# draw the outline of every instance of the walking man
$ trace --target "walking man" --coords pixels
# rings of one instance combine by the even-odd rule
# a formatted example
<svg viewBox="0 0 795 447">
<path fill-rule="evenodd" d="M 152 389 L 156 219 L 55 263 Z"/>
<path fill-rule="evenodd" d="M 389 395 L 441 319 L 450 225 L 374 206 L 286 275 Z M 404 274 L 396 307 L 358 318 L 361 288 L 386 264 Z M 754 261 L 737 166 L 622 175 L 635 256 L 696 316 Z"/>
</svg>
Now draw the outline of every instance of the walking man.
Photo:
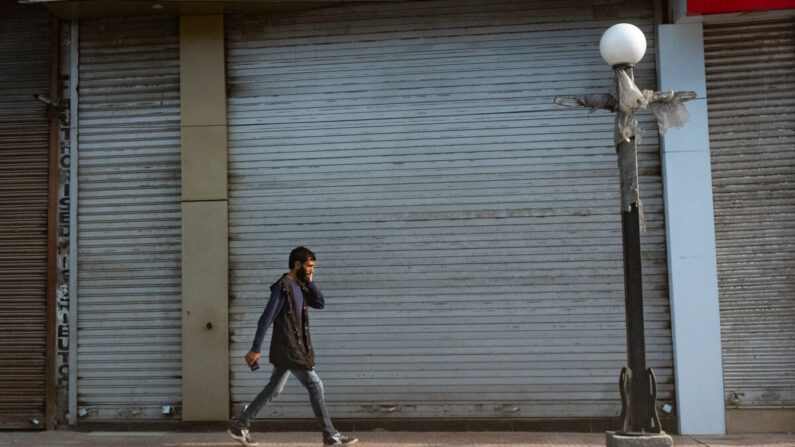
<svg viewBox="0 0 795 447">
<path fill-rule="evenodd" d="M 323 442 L 325 446 L 348 446 L 356 443 L 358 439 L 342 435 L 333 426 L 325 405 L 323 384 L 314 370 L 314 356 L 309 329 L 308 306 L 321 310 L 325 306 L 324 296 L 313 281 L 313 277 L 316 255 L 306 247 L 298 247 L 291 252 L 289 258 L 290 271 L 270 286 L 270 298 L 258 322 L 258 326 L 251 349 L 245 356 L 245 361 L 253 370 L 257 369 L 261 345 L 267 330 L 273 324 L 273 330 L 269 355 L 273 368 L 269 382 L 241 414 L 231 422 L 228 432 L 230 436 L 245 446 L 256 446 L 249 434 L 250 422 L 268 401 L 272 401 L 282 390 L 291 372 L 307 388 L 312 408 L 318 423 L 323 432 Z"/>
</svg>

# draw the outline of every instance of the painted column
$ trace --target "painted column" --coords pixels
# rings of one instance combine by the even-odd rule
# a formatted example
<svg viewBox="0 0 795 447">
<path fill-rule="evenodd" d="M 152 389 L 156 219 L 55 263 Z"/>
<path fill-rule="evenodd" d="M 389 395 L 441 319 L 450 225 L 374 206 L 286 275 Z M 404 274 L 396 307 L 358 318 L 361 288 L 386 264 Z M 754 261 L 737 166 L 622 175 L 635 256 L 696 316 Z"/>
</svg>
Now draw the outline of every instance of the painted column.
<svg viewBox="0 0 795 447">
<path fill-rule="evenodd" d="M 228 277 L 227 127 L 226 122 L 225 65 L 223 15 L 183 16 L 180 21 L 180 54 L 182 189 L 182 340 L 183 389 L 182 416 L 184 421 L 216 421 L 229 419 Z"/>
<path fill-rule="evenodd" d="M 658 26 L 658 53 L 659 90 L 694 90 L 699 98 L 686 103 L 691 118 L 683 128 L 671 128 L 662 139 L 662 158 L 671 314 L 679 431 L 683 434 L 722 434 L 726 432 L 724 402 L 716 253 L 713 209 L 702 29 L 701 23 Z"/>
</svg>

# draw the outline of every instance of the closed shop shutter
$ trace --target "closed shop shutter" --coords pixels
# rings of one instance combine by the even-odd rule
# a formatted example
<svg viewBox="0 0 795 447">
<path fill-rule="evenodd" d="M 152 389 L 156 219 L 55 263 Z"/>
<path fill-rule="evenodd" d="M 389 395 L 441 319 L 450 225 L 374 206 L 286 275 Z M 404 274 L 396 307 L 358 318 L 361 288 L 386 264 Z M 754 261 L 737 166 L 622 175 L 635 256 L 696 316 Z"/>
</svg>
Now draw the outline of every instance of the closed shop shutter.
<svg viewBox="0 0 795 447">
<path fill-rule="evenodd" d="M 728 406 L 795 406 L 795 334 L 795 231 L 791 223 L 795 218 L 795 62 L 795 21 L 784 21 L 727 25 L 704 25 L 704 37 L 710 138 L 725 389 Z"/>
<path fill-rule="evenodd" d="M 313 341 L 332 416 L 339 418 L 456 418 L 617 417 L 619 412 L 618 373 L 626 361 L 626 347 L 618 171 L 613 143 L 613 114 L 559 108 L 552 103 L 554 95 L 607 91 L 613 74 L 598 55 L 600 33 L 619 20 L 639 24 L 649 40 L 649 53 L 636 70 L 637 83 L 646 88 L 656 86 L 652 3 L 630 2 L 603 10 L 587 2 L 543 2 L 433 1 L 340 6 L 294 15 L 230 18 L 227 22 L 229 109 L 231 395 L 236 413 L 258 393 L 268 373 L 251 373 L 241 360 L 250 343 L 270 285 L 286 268 L 290 249 L 305 244 L 319 255 L 316 280 L 327 296 L 327 309 L 311 312 Z M 658 371 L 661 400 L 673 400 L 672 359 L 658 136 L 649 129 L 640 147 L 641 187 L 649 229 L 642 239 L 648 363 Z M 264 417 L 312 417 L 305 391 L 293 379 L 275 404 L 262 411 Z M 641 124 L 652 129 L 648 114 Z M 267 356 L 269 334 L 262 352 Z"/>
<path fill-rule="evenodd" d="M 85 21 L 80 23 L 79 70 L 78 331 L 78 407 L 88 410 L 81 420 L 120 420 L 161 418 L 161 405 L 178 405 L 181 400 L 181 241 L 179 46 L 178 19 L 146 17 Z"/>
<path fill-rule="evenodd" d="M 47 218 L 49 123 L 46 106 L 33 98 L 34 93 L 49 96 L 50 58 L 49 14 L 44 8 L 18 5 L 5 0 L 0 21 L 0 428 L 34 428 L 33 420 L 44 421 L 45 403 L 46 359 Z"/>
</svg>

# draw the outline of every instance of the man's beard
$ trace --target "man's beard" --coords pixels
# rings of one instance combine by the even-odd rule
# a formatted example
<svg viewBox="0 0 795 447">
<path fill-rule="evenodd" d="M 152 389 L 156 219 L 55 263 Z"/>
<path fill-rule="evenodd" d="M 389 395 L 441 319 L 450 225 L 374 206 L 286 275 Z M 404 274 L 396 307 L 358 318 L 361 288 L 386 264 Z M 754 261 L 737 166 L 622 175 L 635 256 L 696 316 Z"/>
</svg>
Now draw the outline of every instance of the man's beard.
<svg viewBox="0 0 795 447">
<path fill-rule="evenodd" d="M 297 270 L 296 275 L 298 280 L 307 284 L 308 280 L 307 270 L 302 266 Z"/>
</svg>

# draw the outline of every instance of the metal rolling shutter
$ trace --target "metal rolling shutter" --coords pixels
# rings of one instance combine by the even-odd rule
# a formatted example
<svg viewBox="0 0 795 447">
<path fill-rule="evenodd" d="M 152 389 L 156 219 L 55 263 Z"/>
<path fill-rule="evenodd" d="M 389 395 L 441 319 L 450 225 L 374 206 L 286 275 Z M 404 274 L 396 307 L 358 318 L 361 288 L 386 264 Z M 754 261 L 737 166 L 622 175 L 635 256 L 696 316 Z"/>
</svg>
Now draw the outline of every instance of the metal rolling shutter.
<svg viewBox="0 0 795 447">
<path fill-rule="evenodd" d="M 89 413 L 80 420 L 101 420 L 160 419 L 161 405 L 178 405 L 181 401 L 181 283 L 179 34 L 177 19 L 147 17 L 86 21 L 80 23 L 79 124 L 78 370 L 78 406 Z"/>
<path fill-rule="evenodd" d="M 616 157 L 612 144 L 613 115 L 558 108 L 551 101 L 556 94 L 606 91 L 613 74 L 600 58 L 598 44 L 602 32 L 617 21 L 633 21 L 646 32 L 650 52 L 635 71 L 640 86 L 656 86 L 651 3 L 624 2 L 602 19 L 591 3 L 429 1 L 334 7 L 295 15 L 232 18 L 227 21 L 230 176 L 231 373 L 233 406 L 236 412 L 258 393 L 268 373 L 252 373 L 242 364 L 271 283 L 286 269 L 289 250 L 302 243 L 319 254 L 317 281 L 328 297 L 327 309 L 311 313 L 318 371 L 324 381 L 333 418 L 532 417 L 616 417 L 621 409 L 616 377 L 626 361 L 621 232 Z M 649 230 L 643 237 L 648 359 L 659 375 L 661 400 L 673 400 L 672 359 L 658 138 L 650 129 L 640 148 L 642 192 Z M 266 417 L 312 417 L 305 392 L 293 379 L 278 400 L 260 413 Z"/>
<path fill-rule="evenodd" d="M 795 405 L 795 334 L 795 232 L 791 223 L 795 218 L 795 47 L 795 21 L 785 21 L 728 25 L 704 25 L 704 35 L 711 153 L 725 388 L 727 406 L 737 401 L 731 396 L 737 392 L 740 406 Z"/>
<path fill-rule="evenodd" d="M 46 106 L 32 98 L 34 94 L 49 95 L 50 54 L 49 15 L 45 9 L 38 7 L 22 7 L 3 1 L 3 12 L 0 21 L 0 428 L 34 428 L 33 420 L 44 421 L 45 404 L 46 356 L 47 219 L 49 124 Z"/>
</svg>

